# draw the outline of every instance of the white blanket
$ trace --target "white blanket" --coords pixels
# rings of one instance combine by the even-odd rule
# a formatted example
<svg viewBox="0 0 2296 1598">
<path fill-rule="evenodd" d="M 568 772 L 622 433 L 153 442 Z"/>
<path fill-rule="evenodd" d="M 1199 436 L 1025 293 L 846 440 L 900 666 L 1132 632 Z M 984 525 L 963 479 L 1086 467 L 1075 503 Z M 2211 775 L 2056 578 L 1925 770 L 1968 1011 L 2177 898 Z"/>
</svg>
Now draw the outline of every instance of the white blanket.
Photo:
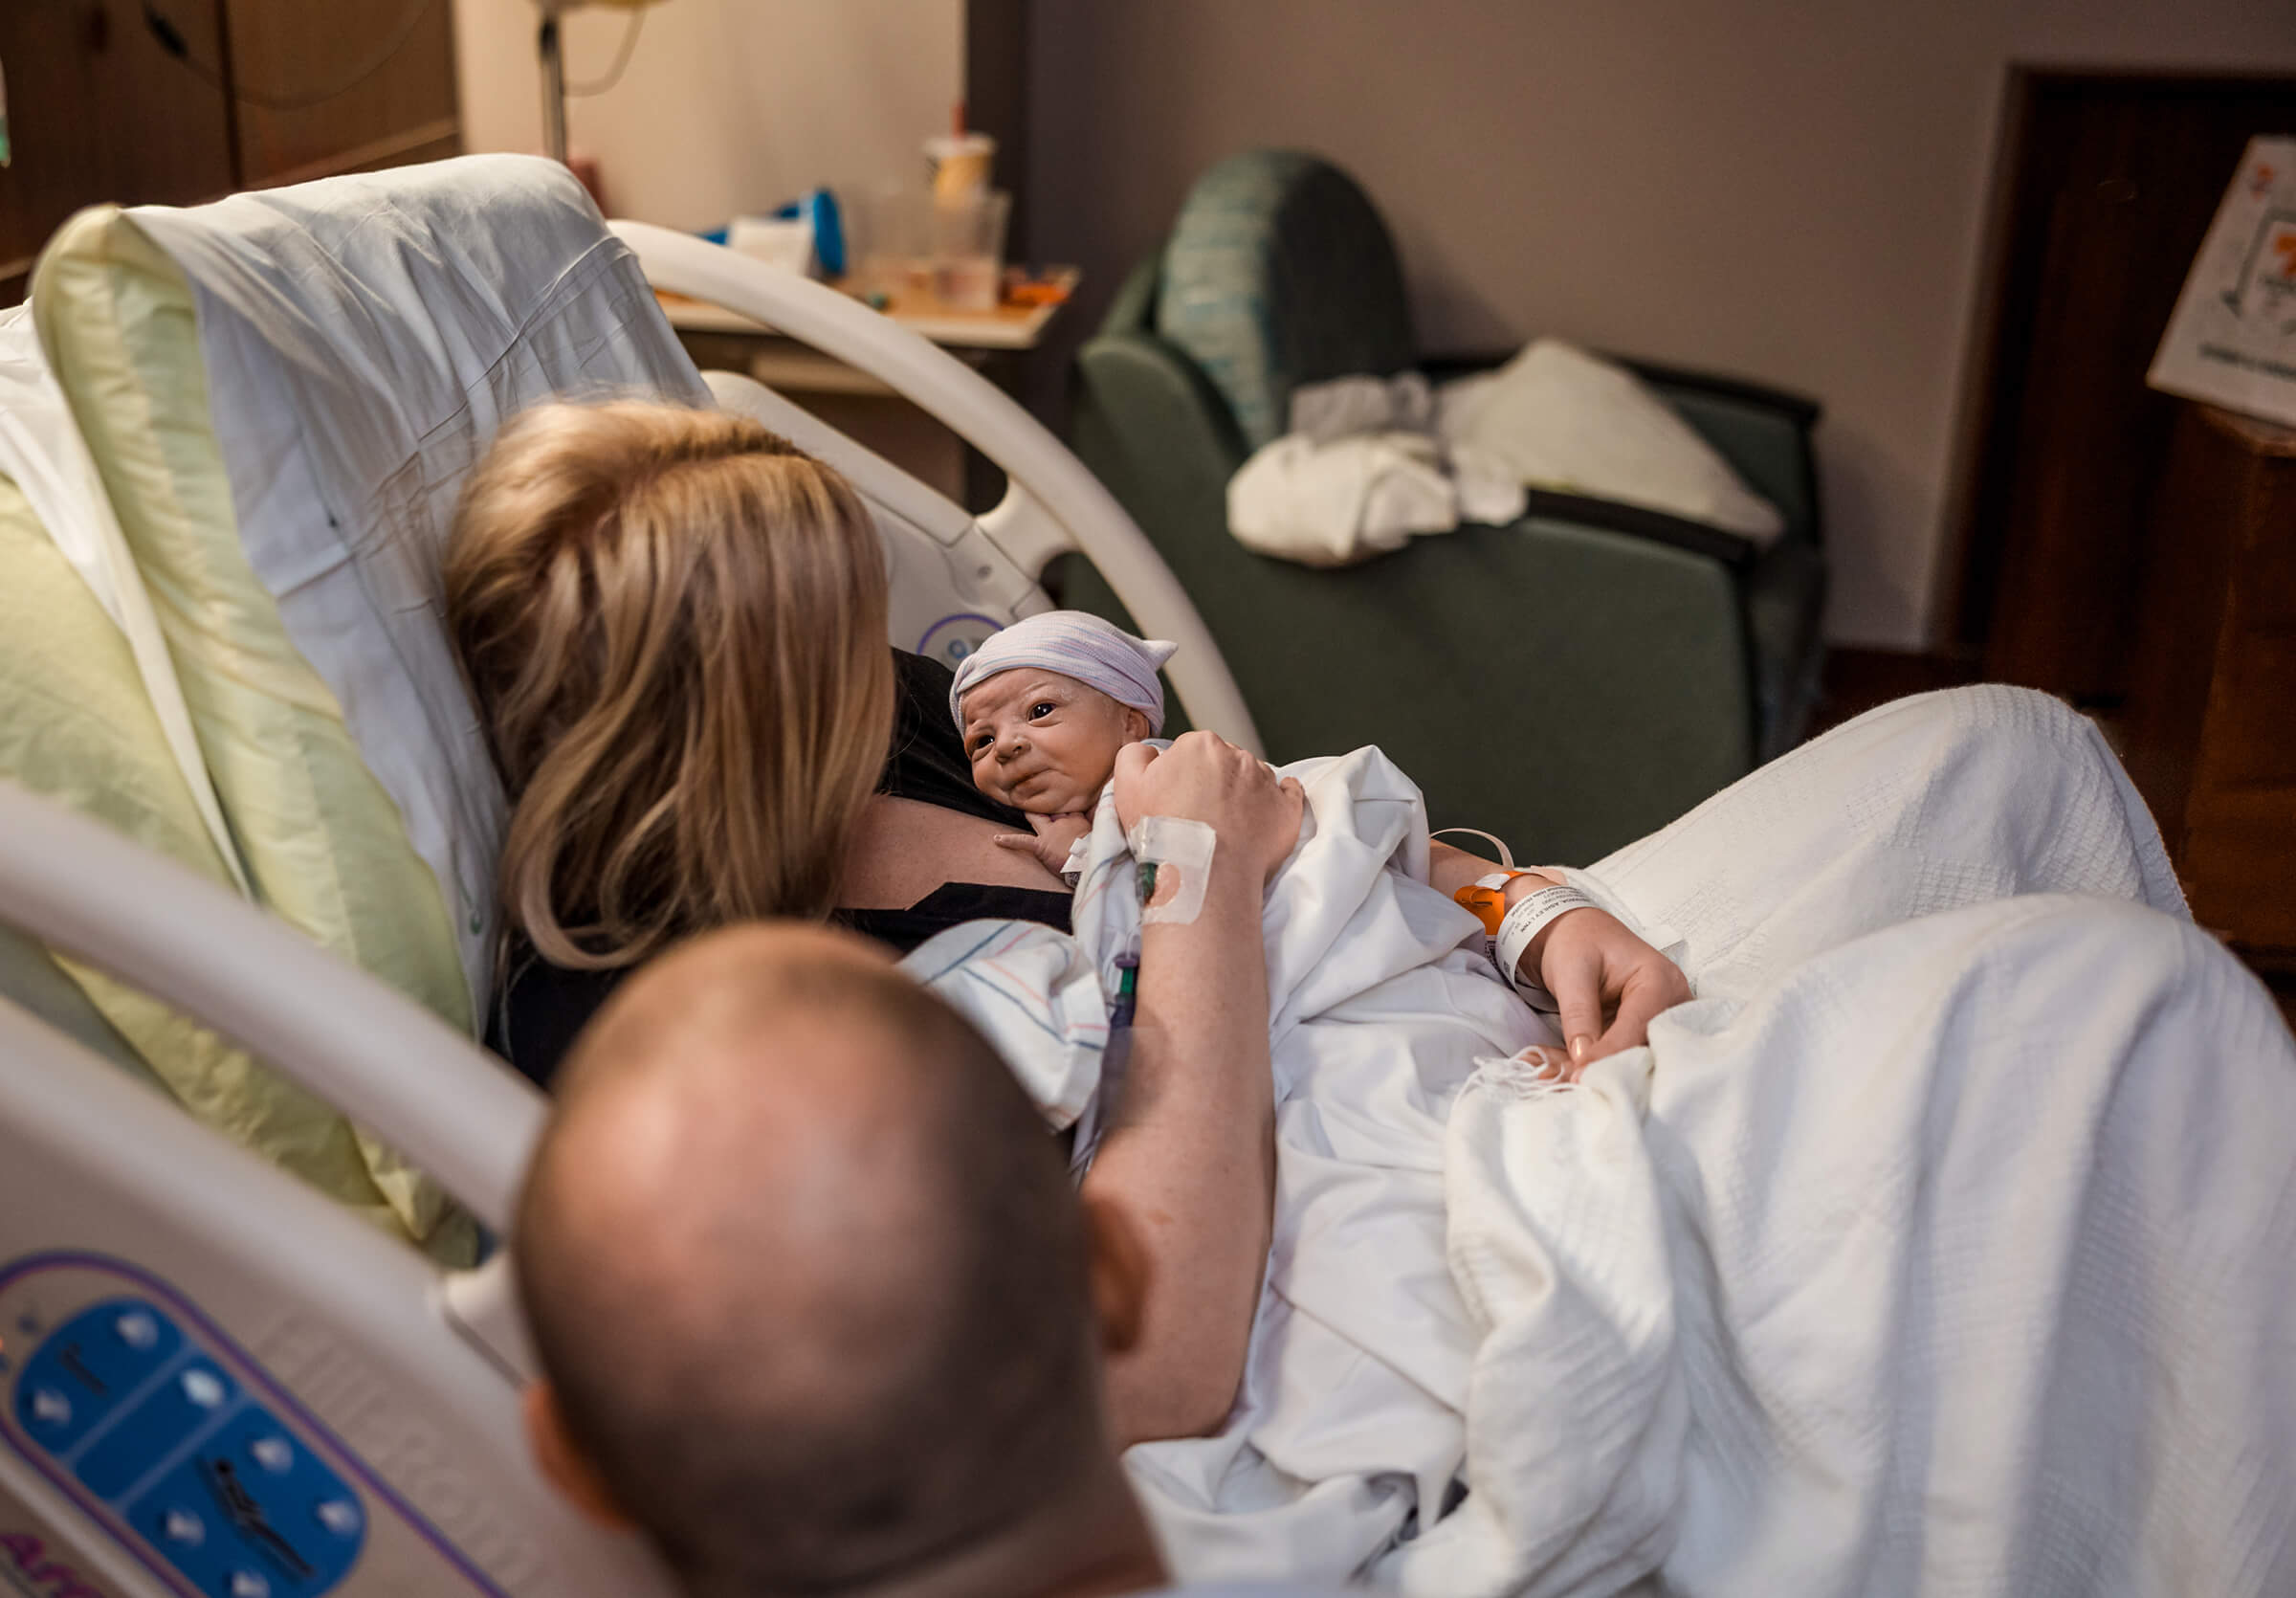
<svg viewBox="0 0 2296 1598">
<path fill-rule="evenodd" d="M 1137 1489 L 1183 1576 L 1348 1575 L 1388 1544 L 1419 1511 L 1431 1516 L 1465 1457 L 1464 1402 L 1475 1334 L 1444 1260 L 1443 1130 L 1453 1099 L 1480 1059 L 1556 1037 L 1500 983 L 1480 951 L 1478 921 L 1427 883 L 1428 834 L 1421 793 L 1379 750 L 1283 766 L 1304 786 L 1307 809 L 1301 842 L 1269 887 L 1263 912 L 1276 1105 L 1277 1187 L 1270 1255 L 1240 1398 L 1219 1436 L 1136 1447 L 1127 1458 Z M 1071 915 L 1077 937 L 1108 979 L 1137 930 L 1137 879 L 1111 804 L 1102 804 Z"/>
<path fill-rule="evenodd" d="M 2286 1482 L 2295 1476 L 2296 1052 L 2255 982 L 2188 922 L 2149 817 L 2089 723 L 2041 695 L 1988 688 L 1900 700 L 1783 759 L 1577 878 L 1656 943 L 1676 944 L 1701 996 L 1568 1091 L 1539 1087 L 1501 1060 L 1539 1032 L 1466 947 L 1473 923 L 1424 883 L 1425 832 L 1415 790 L 1374 751 L 1300 766 L 1314 825 L 1270 891 L 1266 919 L 1278 1098 L 1276 1237 L 1238 1405 L 1219 1436 L 1133 1450 L 1133 1478 L 1183 1576 L 1369 1574 L 1412 1593 L 1609 1592 L 1653 1571 L 1686 1592 L 2296 1591 Z M 1098 840 L 1076 907 L 1077 935 L 1097 959 L 1124 937 L 1130 865 Z"/>
<path fill-rule="evenodd" d="M 450 907 L 476 1014 L 485 1011 L 499 914 L 493 882 L 504 810 L 499 783 L 442 621 L 441 558 L 456 494 L 503 420 L 542 400 L 627 395 L 705 407 L 712 399 L 668 325 L 630 251 L 603 229 L 591 201 L 560 163 L 494 154 L 251 193 L 192 209 L 143 208 L 132 213 L 192 284 L 215 429 L 246 552 L 295 643 L 334 695 L 364 760 L 393 801 Z"/>
<path fill-rule="evenodd" d="M 1417 1594 L 1604 1591 L 1649 1568 L 1682 1593 L 2273 1593 L 2296 1590 L 2296 1051 L 2262 988 L 2187 920 L 2149 818 L 2092 727 L 2049 699 L 1983 688 L 1900 701 L 1774 765 L 1588 875 L 1624 914 L 1681 934 L 1701 999 L 1654 1024 L 1650 1047 L 1601 1064 L 1578 1090 L 1529 1092 L 1512 1073 L 1489 1069 L 1463 1093 L 1449 1131 L 1450 1256 L 1482 1334 L 1468 1398 L 1470 1496 L 1460 1511 L 1385 1563 L 1382 1577 Z"/>
</svg>

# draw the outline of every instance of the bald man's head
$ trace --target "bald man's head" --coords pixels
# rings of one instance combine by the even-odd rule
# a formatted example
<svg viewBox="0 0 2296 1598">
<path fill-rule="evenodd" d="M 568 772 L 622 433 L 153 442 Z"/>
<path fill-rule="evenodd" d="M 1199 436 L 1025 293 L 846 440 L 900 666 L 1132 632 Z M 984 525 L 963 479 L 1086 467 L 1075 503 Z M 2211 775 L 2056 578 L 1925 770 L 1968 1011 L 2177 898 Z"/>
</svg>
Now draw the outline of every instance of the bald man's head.
<svg viewBox="0 0 2296 1598">
<path fill-rule="evenodd" d="M 567 1431 L 621 1506 L 651 1534 L 691 1590 L 703 1596 L 830 1591 L 894 1578 L 1004 1534 L 1084 1472 L 1105 1467 L 1083 1229 L 1055 1143 L 1001 1060 L 971 1027 L 861 942 L 809 927 L 741 928 L 695 941 L 628 981 L 574 1051 L 520 1205 L 516 1258 L 535 1339 Z"/>
</svg>

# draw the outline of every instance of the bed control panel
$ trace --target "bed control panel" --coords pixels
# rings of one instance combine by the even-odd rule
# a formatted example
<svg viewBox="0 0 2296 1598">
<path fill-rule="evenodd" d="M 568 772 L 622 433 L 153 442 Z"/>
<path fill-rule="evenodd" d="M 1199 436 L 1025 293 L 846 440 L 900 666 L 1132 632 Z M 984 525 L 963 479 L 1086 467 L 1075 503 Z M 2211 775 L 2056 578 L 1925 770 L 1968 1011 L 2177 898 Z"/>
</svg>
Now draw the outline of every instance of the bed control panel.
<svg viewBox="0 0 2296 1598">
<path fill-rule="evenodd" d="M 122 1589 L 205 1598 L 346 1598 L 378 1583 L 388 1592 L 498 1591 L 205 1315 L 160 1281 L 125 1264 L 78 1254 L 20 1262 L 0 1270 L 0 1468 L 19 1461 L 44 1481 L 54 1504 L 43 1512 L 31 1495 L 0 1492 L 0 1509 L 21 1497 L 34 1523 L 22 1535 L 47 1547 L 124 1551 L 140 1568 L 138 1583 Z M 109 1598 L 114 1590 L 61 1558 L 78 1591 Z"/>
<path fill-rule="evenodd" d="M 10 1328 L 30 1349 L 13 1386 L 11 1413 L 17 1432 L 123 1522 L 206 1598 L 316 1598 L 337 1586 L 355 1563 L 364 1537 L 364 1514 L 358 1494 L 255 1395 L 188 1338 L 166 1308 L 147 1298 L 123 1295 L 87 1306 L 54 1327 L 24 1311 Z"/>
</svg>

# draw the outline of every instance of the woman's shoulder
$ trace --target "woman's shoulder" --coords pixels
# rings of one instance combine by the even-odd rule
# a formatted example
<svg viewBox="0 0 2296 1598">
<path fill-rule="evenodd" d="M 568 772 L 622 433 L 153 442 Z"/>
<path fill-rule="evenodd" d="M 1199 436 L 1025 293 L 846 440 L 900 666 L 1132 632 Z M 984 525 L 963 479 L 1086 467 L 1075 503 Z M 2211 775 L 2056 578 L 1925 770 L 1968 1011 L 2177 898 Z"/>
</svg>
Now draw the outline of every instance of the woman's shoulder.
<svg viewBox="0 0 2296 1598">
<path fill-rule="evenodd" d="M 503 965 L 485 1037 L 486 1045 L 533 1083 L 547 1091 L 580 1032 L 634 966 L 605 969 L 562 967 L 545 960 L 521 938 L 515 940 Z"/>
<path fill-rule="evenodd" d="M 989 799 L 975 788 L 957 728 L 950 721 L 947 701 L 954 675 L 938 661 L 894 649 L 897 691 L 895 724 L 879 792 L 890 797 L 914 800 L 989 820 L 1010 830 L 1026 830 L 1028 824 L 1024 813 Z"/>
</svg>

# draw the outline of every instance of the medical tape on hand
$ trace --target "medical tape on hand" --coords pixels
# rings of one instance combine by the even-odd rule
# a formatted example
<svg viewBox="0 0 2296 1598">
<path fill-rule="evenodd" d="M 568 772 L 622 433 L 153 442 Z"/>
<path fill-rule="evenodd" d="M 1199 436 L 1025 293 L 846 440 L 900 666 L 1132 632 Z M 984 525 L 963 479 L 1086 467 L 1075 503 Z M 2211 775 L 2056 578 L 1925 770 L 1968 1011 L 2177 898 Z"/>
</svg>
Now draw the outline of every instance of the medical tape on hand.
<svg viewBox="0 0 2296 1598">
<path fill-rule="evenodd" d="M 1529 944 L 1545 927 L 1563 915 L 1578 908 L 1598 907 L 1594 899 L 1568 884 L 1547 887 L 1528 895 L 1508 910 L 1493 942 L 1493 958 L 1502 976 L 1515 987 L 1539 986 L 1535 976 L 1525 978 L 1516 969 Z"/>
<path fill-rule="evenodd" d="M 1155 815 L 1139 818 L 1126 838 L 1133 856 L 1141 867 L 1154 867 L 1154 897 L 1161 900 L 1143 906 L 1142 923 L 1187 923 L 1196 920 L 1203 902 L 1216 845 L 1216 833 L 1209 825 L 1189 819 Z"/>
</svg>

